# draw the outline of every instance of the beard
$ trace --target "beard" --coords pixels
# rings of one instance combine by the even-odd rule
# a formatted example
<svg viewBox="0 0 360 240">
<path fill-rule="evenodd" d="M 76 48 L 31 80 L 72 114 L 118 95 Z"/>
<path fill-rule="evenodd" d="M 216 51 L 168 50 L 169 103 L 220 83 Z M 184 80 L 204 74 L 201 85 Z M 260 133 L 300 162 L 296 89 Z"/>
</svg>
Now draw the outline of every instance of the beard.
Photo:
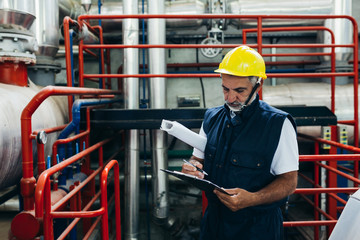
<svg viewBox="0 0 360 240">
<path fill-rule="evenodd" d="M 245 105 L 244 103 L 235 101 L 235 102 L 230 103 L 227 101 L 225 101 L 226 105 L 230 108 L 229 109 L 235 112 L 238 112 L 242 110 Z"/>
</svg>

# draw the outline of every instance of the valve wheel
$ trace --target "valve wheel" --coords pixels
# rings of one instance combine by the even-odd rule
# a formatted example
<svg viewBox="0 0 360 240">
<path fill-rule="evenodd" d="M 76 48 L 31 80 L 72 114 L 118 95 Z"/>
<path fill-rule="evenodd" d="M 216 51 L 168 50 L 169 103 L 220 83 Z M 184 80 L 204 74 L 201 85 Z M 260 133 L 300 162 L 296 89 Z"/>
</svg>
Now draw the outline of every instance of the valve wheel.
<svg viewBox="0 0 360 240">
<path fill-rule="evenodd" d="M 206 57 L 211 58 L 216 57 L 222 50 L 222 48 L 201 48 L 200 50 L 202 54 Z M 210 37 L 206 38 L 200 44 L 207 45 L 221 44 L 221 42 L 214 38 Z"/>
</svg>

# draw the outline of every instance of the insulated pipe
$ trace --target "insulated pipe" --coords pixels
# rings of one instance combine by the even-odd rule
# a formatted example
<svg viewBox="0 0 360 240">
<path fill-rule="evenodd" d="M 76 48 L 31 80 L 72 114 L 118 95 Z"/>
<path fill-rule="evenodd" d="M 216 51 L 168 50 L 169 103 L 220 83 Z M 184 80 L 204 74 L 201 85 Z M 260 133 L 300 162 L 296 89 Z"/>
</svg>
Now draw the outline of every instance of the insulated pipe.
<svg viewBox="0 0 360 240">
<path fill-rule="evenodd" d="M 6 84 L 0 84 L 0 94 L 2 97 L 0 103 L 1 114 L 0 115 L 0 190 L 13 185 L 18 184 L 21 178 L 21 139 L 20 118 L 21 112 L 26 105 L 32 98 L 36 94 L 41 90 L 30 81 L 29 82 L 29 87 L 23 87 Z M 51 98 L 46 101 L 36 112 L 33 117 L 32 123 L 35 129 L 42 129 L 50 127 L 62 125 L 67 121 L 66 118 L 67 113 L 66 108 L 66 102 L 59 98 Z M 51 145 L 56 139 L 56 134 L 49 134 L 47 143 L 44 147 L 44 151 L 45 155 L 50 154 L 51 150 Z M 35 144 L 31 146 L 33 150 L 35 148 Z"/>
<path fill-rule="evenodd" d="M 152 135 L 153 148 L 152 151 L 153 160 L 152 173 L 153 216 L 155 221 L 162 225 L 166 223 L 169 215 L 168 184 L 168 178 L 165 173 L 159 169 L 167 169 L 168 165 L 167 161 L 166 134 L 159 130 L 153 130 Z M 166 78 L 162 77 L 155 77 L 150 79 L 150 96 L 151 94 L 150 104 L 151 108 L 159 109 L 166 108 Z M 165 19 L 148 19 L 148 44 L 165 44 L 166 40 L 165 31 L 166 33 Z M 150 74 L 162 74 L 166 73 L 165 50 L 164 48 L 151 48 L 149 51 L 149 60 L 148 62 Z M 149 14 L 165 14 L 165 4 L 164 0 L 149 0 L 148 5 L 148 10 Z"/>
<path fill-rule="evenodd" d="M 139 197 L 140 193 L 139 188 L 139 155 L 139 131 L 134 129 L 126 132 L 125 161 L 125 229 L 125 233 L 124 235 L 126 240 L 138 239 L 139 231 Z M 124 103 L 126 109 L 138 109 L 139 105 L 139 82 L 138 78 L 130 77 L 132 78 L 124 78 Z M 139 19 L 124 19 L 122 23 L 123 39 L 123 45 L 137 45 L 139 42 Z M 138 74 L 139 58 L 139 50 L 135 48 L 126 48 L 124 51 L 124 73 L 133 74 Z M 138 0 L 134 0 L 132 1 L 123 1 L 124 10 L 124 14 L 138 14 Z"/>
<path fill-rule="evenodd" d="M 352 29 L 352 25 L 350 21 L 343 19 L 329 19 L 325 21 L 325 26 L 333 30 L 335 38 L 335 44 L 347 44 L 352 42 L 352 37 L 353 33 Z M 352 0 L 333 0 L 332 14 L 337 15 L 352 15 Z M 352 54 L 352 49 L 348 48 L 335 48 L 336 56 L 336 61 L 345 61 L 349 60 Z M 331 42 L 331 38 L 327 32 L 323 32 L 323 42 L 326 44 Z M 325 48 L 323 52 L 331 52 L 331 48 Z M 329 57 L 325 57 L 325 60 L 329 61 L 330 59 Z"/>
<path fill-rule="evenodd" d="M 165 7 L 165 14 L 202 14 L 206 13 L 205 3 L 199 0 L 179 0 L 175 1 L 167 1 L 164 3 Z M 199 28 L 207 22 L 202 19 L 165 19 L 166 24 L 167 28 L 176 29 L 183 28 L 190 29 L 195 29 Z M 123 3 L 119 2 L 109 2 L 105 1 L 101 7 L 101 15 L 119 15 L 123 14 Z M 102 26 L 105 32 L 110 32 L 119 31 L 118 25 L 122 23 L 122 19 L 102 19 Z M 98 14 L 98 7 L 94 5 L 90 10 L 90 15 Z M 144 9 L 144 14 L 148 14 L 148 8 L 145 0 Z M 143 6 L 141 0 L 138 7 L 140 13 Z M 97 24 L 97 20 L 90 20 L 91 25 Z M 145 23 L 149 20 L 145 19 Z"/>
<path fill-rule="evenodd" d="M 39 48 L 36 54 L 37 57 L 42 56 L 53 58 L 56 54 L 58 50 L 59 46 L 59 35 L 58 31 L 59 27 L 59 15 L 58 0 L 54 0 L 50 1 L 46 0 L 35 0 L 36 19 L 35 19 L 34 23 L 31 28 L 37 40 Z"/>
</svg>

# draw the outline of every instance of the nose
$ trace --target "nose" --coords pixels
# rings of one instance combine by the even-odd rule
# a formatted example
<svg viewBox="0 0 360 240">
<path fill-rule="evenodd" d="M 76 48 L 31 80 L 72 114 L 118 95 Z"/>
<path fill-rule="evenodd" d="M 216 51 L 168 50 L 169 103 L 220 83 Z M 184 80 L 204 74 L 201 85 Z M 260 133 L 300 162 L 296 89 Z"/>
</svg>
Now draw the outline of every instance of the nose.
<svg viewBox="0 0 360 240">
<path fill-rule="evenodd" d="M 236 93 L 235 92 L 230 90 L 227 94 L 226 100 L 230 103 L 235 102 L 237 99 Z"/>
</svg>

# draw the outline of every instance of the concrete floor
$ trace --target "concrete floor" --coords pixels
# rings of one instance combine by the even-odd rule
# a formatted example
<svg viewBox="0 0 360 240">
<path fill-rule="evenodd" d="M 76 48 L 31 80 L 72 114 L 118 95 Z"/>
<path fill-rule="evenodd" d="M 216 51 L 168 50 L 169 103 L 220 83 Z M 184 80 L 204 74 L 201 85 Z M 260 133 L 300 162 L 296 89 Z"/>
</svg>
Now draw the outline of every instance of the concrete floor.
<svg viewBox="0 0 360 240">
<path fill-rule="evenodd" d="M 15 198 L 11 199 L 4 203 L 0 205 L 0 240 L 7 240 L 8 238 L 8 234 L 11 226 L 11 222 L 12 220 L 19 211 L 19 202 L 17 197 L 13 197 Z"/>
</svg>

